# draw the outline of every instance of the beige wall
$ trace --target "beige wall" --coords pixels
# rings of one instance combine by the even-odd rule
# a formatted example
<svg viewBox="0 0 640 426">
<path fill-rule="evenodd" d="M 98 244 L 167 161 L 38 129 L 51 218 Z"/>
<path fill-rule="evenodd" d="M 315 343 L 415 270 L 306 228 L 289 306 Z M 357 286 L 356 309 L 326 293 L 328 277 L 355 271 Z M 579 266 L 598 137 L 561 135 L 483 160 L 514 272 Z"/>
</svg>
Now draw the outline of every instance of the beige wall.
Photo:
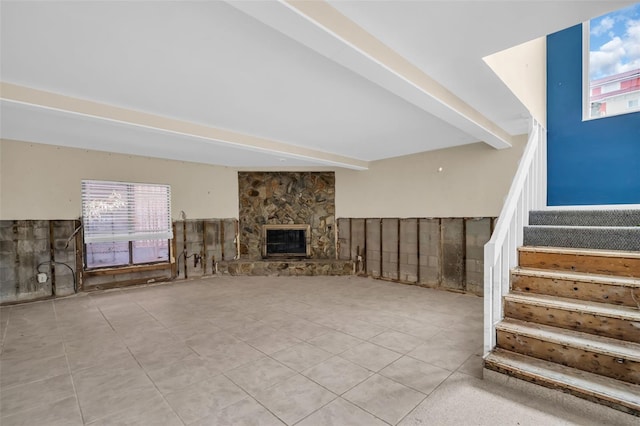
<svg viewBox="0 0 640 426">
<path fill-rule="evenodd" d="M 485 61 L 515 95 L 527 108 L 533 116 L 546 127 L 546 37 L 541 37 L 483 58 Z"/>
<path fill-rule="evenodd" d="M 73 219 L 81 216 L 80 183 L 81 179 L 96 179 L 141 182 L 166 183 L 172 185 L 172 216 L 176 220 L 183 209 L 189 218 L 238 218 L 238 182 L 236 169 L 223 167 L 54 146 L 3 140 L 0 144 L 0 219 Z M 336 170 L 336 217 L 481 217 L 498 216 L 526 141 L 526 135 L 516 137 L 516 143 L 512 149 L 496 150 L 483 143 L 469 145 L 374 162 L 367 171 Z"/>
<path fill-rule="evenodd" d="M 0 140 L 0 219 L 2 219 L 3 199 L 3 188 L 2 184 L 3 178 L 2 180 L 3 172 L 3 163 L 2 158 L 3 158 L 2 154 L 3 150 L 3 142 L 1 138 Z"/>
<path fill-rule="evenodd" d="M 374 162 L 367 171 L 336 170 L 336 217 L 481 217 L 498 216 L 526 142 L 526 135 L 516 136 L 514 148 L 497 151 L 483 143 L 469 145 Z"/>
<path fill-rule="evenodd" d="M 238 184 L 236 170 L 231 168 L 159 159 L 21 142 L 2 140 L 0 146 L 0 219 L 73 219 L 81 216 L 80 180 L 91 179 L 171 184 L 172 190 L 172 215 L 174 219 L 179 218 L 181 210 L 185 211 L 187 218 L 238 218 Z"/>
</svg>

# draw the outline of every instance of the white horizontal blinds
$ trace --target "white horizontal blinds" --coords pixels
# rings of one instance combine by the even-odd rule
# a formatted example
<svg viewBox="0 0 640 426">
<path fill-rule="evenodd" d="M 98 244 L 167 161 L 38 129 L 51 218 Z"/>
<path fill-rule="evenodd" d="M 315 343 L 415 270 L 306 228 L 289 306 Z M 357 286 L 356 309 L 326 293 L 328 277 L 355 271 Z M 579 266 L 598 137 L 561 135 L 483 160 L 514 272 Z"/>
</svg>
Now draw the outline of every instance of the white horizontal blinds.
<svg viewBox="0 0 640 426">
<path fill-rule="evenodd" d="M 164 185 L 83 180 L 82 185 L 82 202 L 85 243 L 169 239 L 173 238 L 171 222 L 171 214 L 170 205 L 171 195 L 170 186 Z"/>
</svg>

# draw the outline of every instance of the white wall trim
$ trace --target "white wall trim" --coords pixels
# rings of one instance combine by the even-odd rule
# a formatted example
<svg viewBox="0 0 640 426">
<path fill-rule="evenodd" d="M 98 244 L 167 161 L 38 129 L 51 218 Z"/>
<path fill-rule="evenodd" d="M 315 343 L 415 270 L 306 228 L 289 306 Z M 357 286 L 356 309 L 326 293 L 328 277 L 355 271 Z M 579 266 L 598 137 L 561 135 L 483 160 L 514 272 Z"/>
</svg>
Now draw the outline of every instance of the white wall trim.
<svg viewBox="0 0 640 426">
<path fill-rule="evenodd" d="M 552 206 L 548 206 L 541 210 L 547 210 L 551 211 L 556 210 L 640 210 L 640 204 L 611 204 L 607 205 L 572 205 Z"/>
</svg>

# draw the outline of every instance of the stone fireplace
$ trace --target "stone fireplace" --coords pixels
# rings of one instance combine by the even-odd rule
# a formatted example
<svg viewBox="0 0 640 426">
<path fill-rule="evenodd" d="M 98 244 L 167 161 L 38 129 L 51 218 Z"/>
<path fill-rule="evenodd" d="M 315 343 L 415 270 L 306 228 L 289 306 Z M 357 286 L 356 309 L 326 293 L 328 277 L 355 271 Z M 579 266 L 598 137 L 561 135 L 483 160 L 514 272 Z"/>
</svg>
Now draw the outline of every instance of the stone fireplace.
<svg viewBox="0 0 640 426">
<path fill-rule="evenodd" d="M 246 260 L 259 260 L 265 258 L 288 258 L 335 259 L 335 176 L 333 172 L 238 172 L 239 192 L 239 222 L 240 258 Z M 269 236 L 275 238 L 272 245 L 268 245 Z M 304 238 L 304 248 L 301 246 Z"/>
</svg>

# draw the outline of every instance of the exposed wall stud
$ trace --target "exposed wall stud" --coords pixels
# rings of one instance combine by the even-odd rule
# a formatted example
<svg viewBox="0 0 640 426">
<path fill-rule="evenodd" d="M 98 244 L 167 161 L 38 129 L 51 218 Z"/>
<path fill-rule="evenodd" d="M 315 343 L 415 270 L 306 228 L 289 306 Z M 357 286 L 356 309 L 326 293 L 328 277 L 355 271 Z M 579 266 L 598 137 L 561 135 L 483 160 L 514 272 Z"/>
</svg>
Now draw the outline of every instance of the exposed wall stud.
<svg viewBox="0 0 640 426">
<path fill-rule="evenodd" d="M 236 252 L 236 256 L 235 256 L 238 260 L 240 257 L 240 237 L 239 220 L 235 220 L 235 236 Z"/>
<path fill-rule="evenodd" d="M 225 255 L 225 236 L 224 225 L 224 221 L 221 220 L 219 228 L 220 230 L 220 234 L 221 254 L 221 260 L 224 261 L 226 260 Z"/>
<path fill-rule="evenodd" d="M 174 261 L 171 265 L 171 278 L 173 279 L 177 278 L 178 272 L 177 268 L 178 260 L 178 256 L 176 246 L 177 242 L 176 235 L 176 222 L 172 222 L 172 229 L 174 238 L 170 240 L 170 262 L 173 258 Z"/>
<path fill-rule="evenodd" d="M 49 267 L 51 282 L 51 291 L 53 296 L 57 295 L 56 294 L 56 285 L 55 264 L 54 233 L 54 227 L 53 220 L 48 220 L 49 228 L 49 236 L 50 256 L 50 260 Z"/>
<path fill-rule="evenodd" d="M 439 255 L 440 257 L 440 261 L 438 267 L 439 271 L 438 272 L 438 287 L 442 286 L 444 273 L 443 272 L 444 265 L 443 258 L 443 248 L 444 244 L 443 235 L 444 235 L 443 230 L 443 222 L 442 218 L 438 218 L 438 223 L 440 232 L 439 233 L 439 237 L 440 251 Z"/>
<path fill-rule="evenodd" d="M 348 219 L 349 223 L 349 259 L 352 260 L 353 260 L 352 251 L 352 237 L 353 239 L 352 229 L 353 223 L 351 218 Z"/>
<path fill-rule="evenodd" d="M 206 222 L 204 219 L 202 222 L 202 230 L 203 228 L 202 237 L 202 242 L 203 246 L 202 253 L 202 259 L 201 259 L 203 271 L 203 275 L 206 275 L 207 269 L 207 252 L 206 235 L 207 231 L 206 230 Z"/>
<path fill-rule="evenodd" d="M 379 242 L 380 248 L 379 246 L 380 252 L 379 250 L 380 256 L 380 268 L 379 266 L 380 272 L 380 277 L 383 277 L 383 220 L 381 217 L 380 222 L 380 227 Z"/>
<path fill-rule="evenodd" d="M 466 257 L 467 259 L 466 250 L 467 245 L 466 242 L 466 227 L 468 218 L 463 218 L 462 223 L 462 257 L 463 261 L 462 268 L 462 288 L 466 293 L 467 287 L 467 278 Z"/>
<path fill-rule="evenodd" d="M 183 261 L 184 273 L 185 279 L 188 278 L 187 269 L 188 269 L 187 264 L 187 230 L 186 219 L 184 219 L 183 222 L 183 254 L 182 252 L 183 257 Z"/>
<path fill-rule="evenodd" d="M 76 287 L 75 291 L 76 293 L 82 290 L 84 286 L 83 281 L 83 261 L 82 263 L 84 246 L 83 241 L 83 230 L 81 226 L 82 224 L 80 220 L 76 220 L 74 223 L 74 229 L 78 229 L 78 232 L 76 233 L 74 241 L 75 245 L 75 261 Z"/>
<path fill-rule="evenodd" d="M 396 279 L 399 280 L 401 279 L 400 268 L 400 263 L 401 241 L 401 221 L 402 221 L 399 217 L 397 220 L 397 251 L 396 256 L 397 264 Z"/>
<path fill-rule="evenodd" d="M 416 278 L 416 282 L 419 284 L 421 281 L 421 262 L 420 243 L 421 245 L 420 232 L 421 232 L 420 223 L 421 219 L 420 218 L 416 218 L 416 244 L 417 244 L 416 248 L 417 252 L 416 256 L 417 256 Z"/>
<path fill-rule="evenodd" d="M 363 265 L 362 263 L 363 271 L 366 275 L 367 273 L 367 220 L 365 219 L 363 220 L 364 224 L 364 234 L 363 253 L 362 257 L 363 261 Z"/>
</svg>

